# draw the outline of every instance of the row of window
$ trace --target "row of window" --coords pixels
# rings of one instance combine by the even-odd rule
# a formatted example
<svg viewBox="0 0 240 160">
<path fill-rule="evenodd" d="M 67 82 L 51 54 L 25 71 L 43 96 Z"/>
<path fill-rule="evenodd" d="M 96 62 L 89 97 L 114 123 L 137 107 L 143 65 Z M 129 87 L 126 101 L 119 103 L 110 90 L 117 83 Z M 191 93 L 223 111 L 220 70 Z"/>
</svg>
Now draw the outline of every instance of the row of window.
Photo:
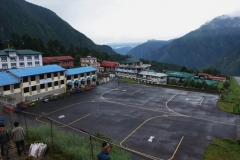
<svg viewBox="0 0 240 160">
<path fill-rule="evenodd" d="M 3 86 L 3 91 L 9 91 L 10 89 L 10 85 L 7 85 Z M 20 88 L 20 84 L 18 83 L 19 84 L 14 84 L 13 87 L 13 89 L 19 89 Z"/>
<path fill-rule="evenodd" d="M 27 61 L 31 61 L 32 59 L 33 57 L 34 59 L 35 60 L 39 60 L 39 55 L 32 55 L 34 56 L 30 55 L 24 55 L 26 56 L 22 55 L 19 55 L 19 61 L 24 61 L 24 57 L 26 57 Z M 1 62 L 7 62 L 7 58 L 9 57 L 6 56 L 1 56 Z M 17 58 L 15 57 L 10 57 L 9 56 L 11 62 L 17 61 Z"/>
<path fill-rule="evenodd" d="M 61 64 L 66 64 L 73 63 L 73 61 L 62 61 Z"/>
<path fill-rule="evenodd" d="M 53 82 L 51 82 L 44 84 L 40 84 L 40 89 L 45 89 L 46 87 L 49 88 L 55 86 L 59 86 L 57 85 L 62 84 L 60 85 L 64 84 L 64 80 L 61 80 L 60 83 L 57 81 Z M 25 87 L 24 90 L 23 88 L 24 93 L 28 93 L 30 90 L 30 88 L 32 89 L 31 90 L 32 92 L 37 90 L 37 86 L 33 86 L 31 87 Z"/>
<path fill-rule="evenodd" d="M 44 84 L 40 84 L 40 89 L 44 89 L 45 87 L 46 84 L 47 87 L 47 88 L 55 86 L 59 86 L 57 85 L 62 84 L 60 85 L 64 84 L 64 80 L 61 80 L 60 83 L 57 81 L 53 82 L 51 82 Z M 36 91 L 37 90 L 37 86 L 33 86 L 31 87 L 26 87 L 22 90 L 24 90 L 24 94 L 25 93 L 29 92 L 29 88 L 31 88 L 32 91 Z M 6 85 L 4 86 L 3 87 L 3 91 L 9 91 L 11 89 L 10 86 L 11 85 Z M 20 88 L 20 84 L 14 84 L 13 87 L 13 89 L 18 89 Z"/>
<path fill-rule="evenodd" d="M 8 63 L 2 63 L 2 68 L 9 68 Z M 31 62 L 27 62 L 26 65 L 26 66 L 30 67 L 33 66 L 33 63 Z M 19 67 L 25 67 L 25 63 L 24 62 L 20 62 L 19 65 Z M 17 64 L 15 63 L 11 63 L 11 68 L 16 67 L 17 67 Z M 35 66 L 40 66 L 40 62 L 38 61 L 36 61 L 35 64 Z"/>
<path fill-rule="evenodd" d="M 48 78 L 58 77 L 58 73 L 60 73 L 60 76 L 63 76 L 64 74 L 63 70 L 62 72 L 57 72 L 45 74 L 36 75 L 37 76 L 34 75 L 35 76 L 30 76 L 30 81 L 36 81 L 36 76 L 40 77 L 39 78 L 39 80 L 42 80 Z M 28 77 L 23 77 L 23 83 L 28 82 L 29 82 L 29 81 Z M 38 84 L 39 82 L 40 81 L 37 82 Z"/>
<path fill-rule="evenodd" d="M 73 75 L 74 79 L 77 78 L 78 78 L 78 74 L 74 74 L 76 75 Z M 67 76 L 67 80 L 71 80 L 71 78 L 72 76 Z M 90 76 L 91 72 L 86 72 L 86 75 L 89 76 Z M 81 76 L 79 77 L 84 77 L 84 73 L 83 73 L 79 75 Z M 93 70 L 92 75 L 95 75 L 95 71 L 94 72 Z"/>
</svg>

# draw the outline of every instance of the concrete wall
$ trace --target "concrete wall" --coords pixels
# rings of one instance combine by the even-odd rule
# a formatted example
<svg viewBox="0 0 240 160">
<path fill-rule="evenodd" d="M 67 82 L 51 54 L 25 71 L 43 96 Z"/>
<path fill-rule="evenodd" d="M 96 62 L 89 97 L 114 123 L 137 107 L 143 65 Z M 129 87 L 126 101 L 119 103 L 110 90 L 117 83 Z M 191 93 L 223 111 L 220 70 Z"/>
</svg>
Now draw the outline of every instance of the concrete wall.
<svg viewBox="0 0 240 160">
<path fill-rule="evenodd" d="M 59 93 L 64 93 L 65 92 L 65 88 L 59 88 L 61 89 L 57 89 L 49 91 L 42 93 L 32 95 L 25 98 L 25 101 L 30 101 L 35 100 L 39 98 L 43 98 L 44 96 L 51 95 Z"/>
</svg>

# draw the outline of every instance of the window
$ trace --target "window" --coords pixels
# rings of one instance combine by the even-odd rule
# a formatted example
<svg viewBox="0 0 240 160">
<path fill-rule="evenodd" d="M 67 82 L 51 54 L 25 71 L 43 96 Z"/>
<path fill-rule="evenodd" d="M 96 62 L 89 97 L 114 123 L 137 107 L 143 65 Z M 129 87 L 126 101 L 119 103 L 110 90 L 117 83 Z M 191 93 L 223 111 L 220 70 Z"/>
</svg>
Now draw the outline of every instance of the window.
<svg viewBox="0 0 240 160">
<path fill-rule="evenodd" d="M 61 80 L 61 84 L 64 84 L 64 80 Z"/>
<path fill-rule="evenodd" d="M 28 55 L 26 56 L 28 61 L 31 61 L 32 60 L 32 56 L 30 55 Z"/>
<path fill-rule="evenodd" d="M 16 57 L 10 57 L 10 62 L 15 62 L 16 61 Z"/>
<path fill-rule="evenodd" d="M 58 72 L 54 72 L 54 77 L 57 77 L 58 76 Z"/>
<path fill-rule="evenodd" d="M 7 63 L 3 63 L 2 66 L 2 68 L 8 68 L 8 64 Z"/>
<path fill-rule="evenodd" d="M 83 74 L 82 72 L 81 77 L 84 77 L 84 73 Z"/>
<path fill-rule="evenodd" d="M 27 88 L 24 88 L 24 93 L 28 93 L 29 91 L 29 87 L 25 87 Z"/>
<path fill-rule="evenodd" d="M 48 82 L 48 87 L 52 87 L 52 82 L 50 82 L 49 84 Z"/>
<path fill-rule="evenodd" d="M 6 91 L 10 90 L 10 85 L 5 85 L 4 87 L 3 85 L 3 90 Z"/>
<path fill-rule="evenodd" d="M 20 88 L 20 84 L 18 83 L 16 84 L 14 84 L 14 89 L 16 89 Z"/>
<path fill-rule="evenodd" d="M 35 64 L 35 66 L 40 66 L 40 62 L 38 61 L 36 61 Z"/>
<path fill-rule="evenodd" d="M 77 73 L 75 76 L 74 74 L 74 78 L 78 78 L 78 77 Z"/>
<path fill-rule="evenodd" d="M 91 75 L 90 74 L 90 72 L 87 72 L 87 76 Z"/>
<path fill-rule="evenodd" d="M 44 89 L 45 88 L 45 84 L 40 84 L 40 89 Z"/>
<path fill-rule="evenodd" d="M 67 80 L 71 80 L 71 76 L 67 76 Z"/>
<path fill-rule="evenodd" d="M 31 76 L 31 81 L 35 81 L 36 79 L 36 77 L 35 76 Z"/>
<path fill-rule="evenodd" d="M 36 91 L 36 86 L 32 86 L 31 90 L 32 88 L 32 91 Z"/>
<path fill-rule="evenodd" d="M 24 67 L 25 66 L 24 62 L 20 62 L 19 65 L 20 67 Z"/>
<path fill-rule="evenodd" d="M 34 59 L 36 60 L 39 60 L 39 55 L 34 55 Z"/>
<path fill-rule="evenodd" d="M 7 57 L 1 57 L 1 62 L 7 62 Z"/>
<path fill-rule="evenodd" d="M 39 77 L 40 81 L 42 79 L 44 79 L 44 74 L 40 74 Z"/>
<path fill-rule="evenodd" d="M 60 76 L 63 76 L 64 74 L 63 70 L 61 73 L 60 71 Z"/>
<path fill-rule="evenodd" d="M 23 83 L 28 82 L 28 77 L 23 77 Z"/>
<path fill-rule="evenodd" d="M 11 63 L 11 68 L 16 67 L 16 63 Z"/>
<path fill-rule="evenodd" d="M 54 84 L 54 86 L 58 86 L 58 81 L 55 81 Z"/>
<path fill-rule="evenodd" d="M 29 66 L 32 66 L 32 62 L 27 62 L 28 67 Z"/>
<path fill-rule="evenodd" d="M 95 75 L 95 71 L 93 71 L 92 74 Z"/>
<path fill-rule="evenodd" d="M 51 73 L 48 73 L 47 76 L 47 78 L 51 78 Z"/>
<path fill-rule="evenodd" d="M 24 61 L 24 56 L 19 56 L 19 61 Z"/>
</svg>

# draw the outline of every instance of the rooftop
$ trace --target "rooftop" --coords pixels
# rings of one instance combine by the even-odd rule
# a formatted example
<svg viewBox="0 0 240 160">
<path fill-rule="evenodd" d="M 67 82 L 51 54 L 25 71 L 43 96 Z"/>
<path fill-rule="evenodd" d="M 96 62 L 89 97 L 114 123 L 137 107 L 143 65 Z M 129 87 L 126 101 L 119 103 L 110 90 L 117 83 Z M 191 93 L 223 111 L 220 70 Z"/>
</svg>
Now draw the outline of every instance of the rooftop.
<svg viewBox="0 0 240 160">
<path fill-rule="evenodd" d="M 103 61 L 101 64 L 102 67 L 116 67 L 118 64 L 118 62 L 117 62 Z"/>
<path fill-rule="evenodd" d="M 195 74 L 191 74 L 186 72 L 180 72 L 172 71 L 168 71 L 164 74 L 166 74 L 171 77 L 185 78 L 189 78 L 195 76 Z"/>
<path fill-rule="evenodd" d="M 13 84 L 20 83 L 20 80 L 10 74 L 6 72 L 0 72 L 0 86 L 8 85 Z"/>
<path fill-rule="evenodd" d="M 164 77 L 169 76 L 163 73 L 152 72 L 144 71 L 143 71 L 138 74 L 143 75 L 145 75 L 159 77 Z"/>
<path fill-rule="evenodd" d="M 66 76 L 71 76 L 72 75 L 84 73 L 88 72 L 97 71 L 97 69 L 91 66 L 86 66 L 88 67 L 83 67 L 68 69 L 66 71 Z"/>
<path fill-rule="evenodd" d="M 19 77 L 23 77 L 37 75 L 43 74 L 57 72 L 63 71 L 67 70 L 63 68 L 55 64 L 54 65 L 50 65 L 40 66 L 27 68 L 11 69 L 8 71 Z"/>
<path fill-rule="evenodd" d="M 8 56 L 9 55 L 8 52 L 16 52 L 18 54 L 23 55 L 38 54 L 44 54 L 40 52 L 27 49 L 25 50 L 17 50 L 9 48 L 2 50 L 0 50 L 0 56 L 3 55 L 4 56 Z"/>
<path fill-rule="evenodd" d="M 61 61 L 70 60 L 74 60 L 74 58 L 70 56 L 55 56 L 53 57 L 42 57 L 43 63 L 48 63 Z"/>
</svg>

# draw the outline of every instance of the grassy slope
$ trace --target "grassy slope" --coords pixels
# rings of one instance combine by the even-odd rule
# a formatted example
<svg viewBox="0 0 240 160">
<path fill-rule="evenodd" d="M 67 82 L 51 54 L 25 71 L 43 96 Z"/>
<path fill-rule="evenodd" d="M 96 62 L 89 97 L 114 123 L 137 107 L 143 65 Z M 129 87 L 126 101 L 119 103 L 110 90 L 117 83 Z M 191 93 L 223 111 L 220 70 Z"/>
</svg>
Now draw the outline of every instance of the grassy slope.
<svg viewBox="0 0 240 160">
<path fill-rule="evenodd" d="M 204 158 L 206 160 L 239 160 L 240 158 L 240 142 L 239 140 L 229 139 L 220 139 L 218 140 L 212 141 L 208 146 L 205 151 Z M 224 100 L 219 100 L 218 105 L 219 108 L 227 112 L 233 113 L 233 106 L 234 108 L 235 104 L 240 103 L 240 87 L 237 82 L 235 78 L 231 77 L 230 84 L 231 82 L 230 92 L 221 95 L 224 97 Z M 219 85 L 220 88 L 222 88 L 221 83 Z"/>
<path fill-rule="evenodd" d="M 222 95 L 224 98 L 224 100 L 219 100 L 218 103 L 218 107 L 222 110 L 226 111 L 227 112 L 233 113 L 233 108 L 235 105 L 236 104 L 240 103 L 240 87 L 237 82 L 235 78 L 233 77 L 231 77 L 230 82 L 231 84 L 230 88 L 230 92 L 226 93 L 223 93 Z"/>
</svg>

